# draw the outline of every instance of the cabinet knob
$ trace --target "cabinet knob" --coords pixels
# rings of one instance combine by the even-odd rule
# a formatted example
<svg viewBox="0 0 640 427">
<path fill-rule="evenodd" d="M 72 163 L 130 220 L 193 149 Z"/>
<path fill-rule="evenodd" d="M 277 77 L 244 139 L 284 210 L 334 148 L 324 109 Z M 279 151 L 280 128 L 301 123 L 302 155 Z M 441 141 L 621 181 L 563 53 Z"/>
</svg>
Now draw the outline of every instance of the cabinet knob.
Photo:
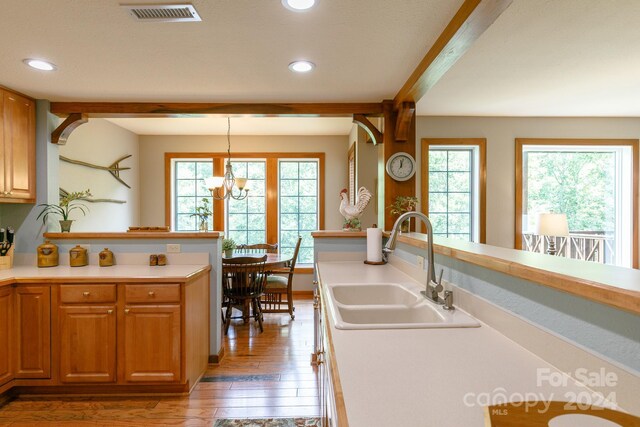
<svg viewBox="0 0 640 427">
<path fill-rule="evenodd" d="M 124 312 L 126 314 L 128 314 L 130 311 L 130 309 L 125 309 Z"/>
<path fill-rule="evenodd" d="M 11 195 L 14 193 L 11 191 L 9 191 L 8 194 Z"/>
<path fill-rule="evenodd" d="M 3 193 L 4 195 L 8 195 L 10 193 L 8 191 L 4 191 Z"/>
<path fill-rule="evenodd" d="M 148 294 L 149 296 L 153 297 L 155 294 L 155 292 L 153 291 L 149 291 Z"/>
<path fill-rule="evenodd" d="M 107 312 L 107 314 L 112 314 L 113 312 L 112 308 L 111 310 L 110 308 Z"/>
<path fill-rule="evenodd" d="M 88 297 L 90 294 L 90 292 L 86 291 L 84 293 L 83 291 L 83 296 L 86 297 Z"/>
</svg>

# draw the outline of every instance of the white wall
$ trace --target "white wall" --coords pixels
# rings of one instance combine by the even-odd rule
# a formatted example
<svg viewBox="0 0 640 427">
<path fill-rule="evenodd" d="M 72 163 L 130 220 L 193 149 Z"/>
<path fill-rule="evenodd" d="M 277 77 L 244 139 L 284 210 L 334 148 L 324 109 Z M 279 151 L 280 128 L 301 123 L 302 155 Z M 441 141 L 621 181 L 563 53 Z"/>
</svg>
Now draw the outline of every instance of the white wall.
<svg viewBox="0 0 640 427">
<path fill-rule="evenodd" d="M 467 138 L 479 137 L 487 139 L 487 244 L 510 248 L 514 247 L 515 205 L 515 138 L 569 138 L 636 139 L 640 138 L 640 118 L 547 118 L 461 117 L 426 117 L 422 116 L 417 118 L 416 125 L 417 142 L 416 159 L 420 164 L 421 138 L 450 138 L 454 137 Z M 417 179 L 417 194 L 420 194 L 420 179 Z M 422 170 L 418 164 L 418 177 Z"/>
<path fill-rule="evenodd" d="M 59 186 L 69 192 L 82 191 L 90 188 L 93 198 L 125 200 L 125 204 L 105 203 L 85 203 L 90 210 L 84 218 L 77 210 L 70 216 L 75 220 L 71 231 L 126 231 L 128 227 L 138 225 L 140 217 L 140 200 L 138 136 L 133 133 L 103 119 L 90 119 L 88 123 L 81 125 L 73 132 L 64 146 L 60 146 L 59 152 L 61 156 L 102 166 L 108 166 L 122 156 L 130 154 L 133 156 L 121 162 L 120 167 L 128 167 L 132 169 L 120 172 L 120 177 L 132 187 L 129 189 L 119 182 L 108 172 L 60 161 L 59 166 Z"/>
<path fill-rule="evenodd" d="M 342 218 L 338 211 L 340 200 L 339 193 L 348 183 L 346 165 L 348 142 L 348 136 L 231 136 L 232 157 L 241 158 L 243 152 L 325 152 L 325 229 L 342 229 Z M 164 210 L 165 205 L 164 152 L 226 152 L 227 146 L 226 136 L 140 136 L 141 205 L 141 225 L 165 225 Z"/>
</svg>

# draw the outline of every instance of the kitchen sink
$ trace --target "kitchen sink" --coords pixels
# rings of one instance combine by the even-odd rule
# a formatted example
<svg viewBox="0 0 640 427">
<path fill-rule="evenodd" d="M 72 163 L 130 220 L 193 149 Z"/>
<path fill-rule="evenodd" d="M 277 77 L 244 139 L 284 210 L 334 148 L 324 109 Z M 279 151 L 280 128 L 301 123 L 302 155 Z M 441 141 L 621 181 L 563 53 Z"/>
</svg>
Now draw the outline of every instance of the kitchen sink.
<svg viewBox="0 0 640 427">
<path fill-rule="evenodd" d="M 329 296 L 327 301 L 337 329 L 418 329 L 441 328 L 463 328 L 480 326 L 479 322 L 461 310 L 444 310 L 442 306 L 429 301 L 419 294 L 419 289 L 413 289 L 398 283 L 375 283 L 347 284 L 343 283 L 326 286 Z"/>
<path fill-rule="evenodd" d="M 419 302 L 419 297 L 400 285 L 392 283 L 376 283 L 374 284 L 362 284 L 358 285 L 348 284 L 338 284 L 331 287 L 331 291 L 333 295 L 333 299 L 340 304 L 347 305 L 387 305 L 392 304 L 409 305 Z"/>
</svg>

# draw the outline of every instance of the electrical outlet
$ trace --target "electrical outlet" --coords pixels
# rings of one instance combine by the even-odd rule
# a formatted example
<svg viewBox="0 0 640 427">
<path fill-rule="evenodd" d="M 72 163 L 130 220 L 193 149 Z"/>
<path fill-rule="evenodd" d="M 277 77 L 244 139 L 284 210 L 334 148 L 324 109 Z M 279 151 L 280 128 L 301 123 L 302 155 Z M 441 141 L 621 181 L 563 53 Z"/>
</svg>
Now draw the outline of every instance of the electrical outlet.
<svg viewBox="0 0 640 427">
<path fill-rule="evenodd" d="M 425 259 L 423 256 L 419 255 L 417 255 L 417 265 L 420 269 L 424 269 L 424 265 Z"/>
<path fill-rule="evenodd" d="M 181 245 L 179 244 L 168 244 L 167 243 L 166 248 L 167 253 L 180 253 L 181 251 Z"/>
</svg>

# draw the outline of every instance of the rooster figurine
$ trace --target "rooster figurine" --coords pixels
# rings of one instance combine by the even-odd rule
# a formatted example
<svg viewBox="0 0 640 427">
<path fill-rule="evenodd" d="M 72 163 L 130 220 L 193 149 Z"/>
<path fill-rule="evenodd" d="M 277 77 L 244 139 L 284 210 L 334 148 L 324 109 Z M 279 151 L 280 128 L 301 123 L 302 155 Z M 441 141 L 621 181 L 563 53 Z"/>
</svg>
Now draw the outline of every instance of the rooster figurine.
<svg viewBox="0 0 640 427">
<path fill-rule="evenodd" d="M 339 209 L 340 214 L 344 217 L 343 230 L 348 231 L 361 231 L 361 224 L 359 218 L 371 199 L 372 195 L 365 187 L 362 187 L 358 190 L 356 204 L 352 206 L 349 202 L 349 198 L 347 189 L 343 189 L 340 193 L 341 202 Z"/>
</svg>

